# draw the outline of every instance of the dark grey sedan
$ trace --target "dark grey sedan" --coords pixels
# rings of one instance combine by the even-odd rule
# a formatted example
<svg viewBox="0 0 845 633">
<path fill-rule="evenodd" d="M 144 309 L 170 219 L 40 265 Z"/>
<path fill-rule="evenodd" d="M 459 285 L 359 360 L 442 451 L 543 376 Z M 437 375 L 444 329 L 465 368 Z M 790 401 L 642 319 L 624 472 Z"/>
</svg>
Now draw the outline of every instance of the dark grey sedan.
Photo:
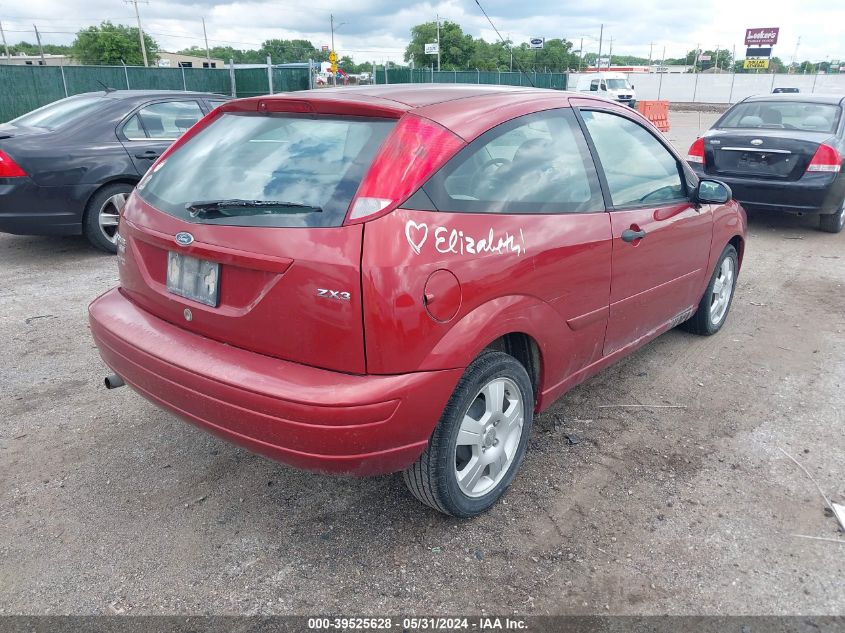
<svg viewBox="0 0 845 633">
<path fill-rule="evenodd" d="M 83 233 L 92 244 L 106 251 L 115 252 L 118 215 L 128 195 L 156 158 L 175 140 L 210 110 L 227 100 L 226 96 L 204 93 L 161 91 L 109 91 L 82 94 L 52 103 L 0 126 L 0 232 L 31 235 L 69 235 Z"/>
</svg>

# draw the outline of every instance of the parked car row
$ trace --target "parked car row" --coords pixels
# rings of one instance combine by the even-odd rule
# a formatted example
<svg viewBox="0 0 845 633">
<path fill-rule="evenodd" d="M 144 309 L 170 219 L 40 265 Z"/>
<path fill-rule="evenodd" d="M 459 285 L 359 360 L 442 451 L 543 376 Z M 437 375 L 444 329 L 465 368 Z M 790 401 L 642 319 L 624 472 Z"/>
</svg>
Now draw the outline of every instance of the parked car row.
<svg viewBox="0 0 845 633">
<path fill-rule="evenodd" d="M 401 471 L 412 495 L 439 511 L 465 518 L 487 510 L 504 494 L 523 462 L 533 417 L 575 386 L 676 325 L 703 336 L 718 333 L 727 319 L 746 248 L 746 217 L 743 207 L 819 213 L 824 230 L 840 231 L 845 213 L 842 167 L 842 99 L 785 94 L 749 99 L 731 108 L 684 158 L 635 110 L 601 95 L 494 86 L 390 85 L 319 90 L 228 101 L 208 95 L 146 98 L 107 115 L 102 102 L 128 99 L 109 94 L 86 97 L 60 122 L 63 105 L 42 111 L 53 123 L 13 121 L 8 139 L 34 139 L 55 129 L 53 149 L 24 151 L 0 138 L 0 182 L 9 186 L 72 187 L 66 140 L 83 136 L 85 107 L 105 120 L 97 144 L 125 176 L 90 159 L 74 163 L 85 184 L 76 212 L 56 221 L 47 205 L 35 209 L 61 232 L 85 231 L 95 244 L 117 250 L 120 286 L 96 299 L 89 308 L 92 334 L 109 369 L 108 388 L 128 384 L 146 398 L 214 434 L 292 466 L 322 472 L 363 476 Z M 188 100 L 208 114 L 194 126 L 177 103 Z M 127 164 L 139 180 L 133 193 L 110 189 L 120 183 L 131 189 Z M 169 149 L 151 146 L 159 129 L 168 131 Z M 66 180 L 53 183 L 44 164 Z"/>
</svg>

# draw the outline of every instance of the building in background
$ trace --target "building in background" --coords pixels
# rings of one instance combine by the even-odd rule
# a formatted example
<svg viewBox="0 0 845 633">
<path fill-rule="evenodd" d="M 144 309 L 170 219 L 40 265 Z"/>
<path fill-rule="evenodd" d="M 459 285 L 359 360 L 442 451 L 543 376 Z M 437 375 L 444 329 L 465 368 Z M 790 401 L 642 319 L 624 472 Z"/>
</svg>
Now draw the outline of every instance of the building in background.
<svg viewBox="0 0 845 633">
<path fill-rule="evenodd" d="M 17 55 L 12 55 L 10 59 L 4 56 L 0 57 L 0 64 L 22 65 L 35 66 L 43 65 L 52 66 L 60 66 L 79 65 L 77 61 L 66 55 L 44 54 L 43 58 L 39 55 L 30 55 L 21 54 Z"/>
<path fill-rule="evenodd" d="M 167 68 L 177 68 L 181 67 L 188 68 L 222 68 L 226 67 L 226 62 L 221 59 L 211 58 L 210 60 L 205 57 L 188 55 L 159 51 L 158 54 L 157 66 Z"/>
</svg>

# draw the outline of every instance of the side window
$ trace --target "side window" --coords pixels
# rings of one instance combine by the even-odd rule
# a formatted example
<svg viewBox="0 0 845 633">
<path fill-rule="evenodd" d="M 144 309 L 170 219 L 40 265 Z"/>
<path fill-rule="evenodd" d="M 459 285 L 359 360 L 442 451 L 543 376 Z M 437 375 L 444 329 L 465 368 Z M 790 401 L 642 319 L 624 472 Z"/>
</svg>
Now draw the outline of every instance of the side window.
<svg viewBox="0 0 845 633">
<path fill-rule="evenodd" d="M 198 103 L 194 101 L 171 101 L 153 104 L 142 108 L 138 114 L 150 139 L 175 140 L 202 117 L 203 113 Z"/>
<path fill-rule="evenodd" d="M 454 212 L 517 214 L 546 213 L 567 213 L 605 211 L 594 163 L 572 109 L 561 109 L 527 115 L 502 124 L 480 136 L 441 169 L 423 188 L 439 210 Z"/>
<path fill-rule="evenodd" d="M 123 130 L 124 135 L 130 140 L 146 140 L 146 135 L 140 124 L 139 116 L 136 114 L 129 119 L 124 125 Z"/>
<path fill-rule="evenodd" d="M 228 102 L 225 100 L 220 100 L 210 99 L 209 98 L 208 103 L 211 109 L 217 108 L 218 107 Z"/>
<path fill-rule="evenodd" d="M 599 89 L 600 80 L 598 79 L 593 79 L 590 84 L 590 91 L 598 91 Z"/>
<path fill-rule="evenodd" d="M 608 184 L 613 206 L 619 207 L 667 203 L 686 199 L 686 191 L 682 181 L 680 167 L 675 157 L 645 128 L 623 116 L 597 111 L 582 111 L 582 115 L 594 144 Z"/>
</svg>

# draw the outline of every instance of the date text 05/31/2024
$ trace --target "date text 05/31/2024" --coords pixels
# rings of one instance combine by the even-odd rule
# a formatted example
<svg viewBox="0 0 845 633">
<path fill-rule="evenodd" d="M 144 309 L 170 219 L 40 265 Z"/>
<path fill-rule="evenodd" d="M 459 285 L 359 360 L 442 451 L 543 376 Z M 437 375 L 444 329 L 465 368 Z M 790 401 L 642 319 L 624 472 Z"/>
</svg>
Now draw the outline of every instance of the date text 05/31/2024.
<svg viewBox="0 0 845 633">
<path fill-rule="evenodd" d="M 527 630 L 527 624 L 525 619 L 505 617 L 481 617 L 472 619 L 464 617 L 407 617 L 403 618 L 377 617 L 317 617 L 308 619 L 308 629 L 313 630 L 390 630 L 395 627 L 407 631 L 435 631 L 468 630 L 483 632 L 487 631 L 510 630 Z"/>
</svg>

